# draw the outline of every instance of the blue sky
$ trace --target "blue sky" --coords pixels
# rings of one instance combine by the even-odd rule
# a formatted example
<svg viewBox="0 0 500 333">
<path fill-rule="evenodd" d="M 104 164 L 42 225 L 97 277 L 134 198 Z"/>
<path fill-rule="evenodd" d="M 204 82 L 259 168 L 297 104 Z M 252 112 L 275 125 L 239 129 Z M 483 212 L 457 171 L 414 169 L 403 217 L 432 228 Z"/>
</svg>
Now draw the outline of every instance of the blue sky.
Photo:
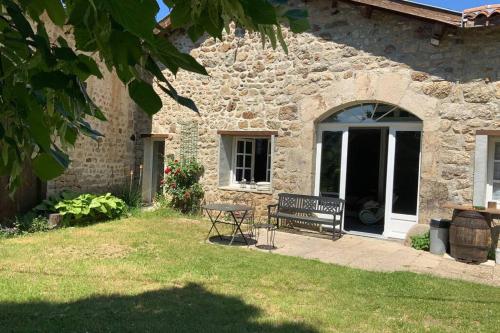
<svg viewBox="0 0 500 333">
<path fill-rule="evenodd" d="M 156 17 L 157 21 L 158 21 L 164 18 L 168 14 L 169 10 L 162 0 L 157 0 L 159 7 L 160 5 L 160 10 L 158 13 Z"/>
<path fill-rule="evenodd" d="M 413 2 L 421 3 L 453 10 L 462 12 L 465 9 L 479 6 L 489 4 L 493 4 L 500 3 L 500 0 L 414 0 Z"/>
<path fill-rule="evenodd" d="M 457 11 L 461 11 L 468 8 L 475 7 L 483 5 L 490 4 L 500 3 L 500 0 L 415 0 L 412 2 L 416 2 L 449 9 Z M 165 5 L 162 0 L 157 0 L 160 6 L 160 10 L 157 16 L 157 20 L 161 20 L 163 18 L 168 14 L 169 10 Z"/>
</svg>

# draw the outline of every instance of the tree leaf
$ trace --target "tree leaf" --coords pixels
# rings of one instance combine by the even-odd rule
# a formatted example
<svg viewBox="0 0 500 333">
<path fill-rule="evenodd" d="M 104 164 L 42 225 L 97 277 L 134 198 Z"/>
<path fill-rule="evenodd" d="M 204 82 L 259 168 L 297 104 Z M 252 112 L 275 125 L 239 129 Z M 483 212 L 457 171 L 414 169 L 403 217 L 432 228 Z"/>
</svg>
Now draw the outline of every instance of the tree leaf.
<svg viewBox="0 0 500 333">
<path fill-rule="evenodd" d="M 172 10 L 169 15 L 173 29 L 181 27 L 188 24 L 190 22 L 191 16 L 191 9 L 190 2 L 188 1 L 179 1 L 181 2 L 177 2 Z"/>
<path fill-rule="evenodd" d="M 83 54 L 78 54 L 78 59 L 81 63 L 85 65 L 91 75 L 94 75 L 100 79 L 104 78 L 97 64 L 94 59 L 88 56 Z"/>
<path fill-rule="evenodd" d="M 65 166 L 63 165 L 50 154 L 46 153 L 41 153 L 32 161 L 32 165 L 34 173 L 41 179 L 45 181 L 53 179 L 61 175 L 65 171 Z"/>
<path fill-rule="evenodd" d="M 296 33 L 300 33 L 306 31 L 310 29 L 310 25 L 308 20 L 306 19 L 300 19 L 298 20 L 289 20 L 290 28 L 292 32 Z"/>
<path fill-rule="evenodd" d="M 66 88 L 72 80 L 71 76 L 67 75 L 60 71 L 53 71 L 51 72 L 41 72 L 36 74 L 32 76 L 31 82 L 34 88 L 43 88 L 62 89 Z"/>
<path fill-rule="evenodd" d="M 157 55 L 160 61 L 166 66 L 167 66 L 175 75 L 179 67 L 192 72 L 204 75 L 208 75 L 206 69 L 200 64 L 191 56 L 187 54 L 181 52 L 167 40 L 163 37 L 159 36 L 155 36 L 155 40 L 153 44 Z"/>
<path fill-rule="evenodd" d="M 159 6 L 155 0 L 108 0 L 106 3 L 114 19 L 128 31 L 146 40 L 153 40 L 153 30 L 156 25 L 155 16 L 159 10 Z"/>
<path fill-rule="evenodd" d="M 8 1 L 6 7 L 7 11 L 11 17 L 11 18 L 15 25 L 24 36 L 25 37 L 33 37 L 34 33 L 29 23 L 23 15 L 18 5 L 10 1 Z"/>
<path fill-rule="evenodd" d="M 54 23 L 59 26 L 63 26 L 66 20 L 66 13 L 62 3 L 61 0 L 36 0 L 41 2 L 46 10 L 48 15 L 52 21 Z"/>
<path fill-rule="evenodd" d="M 201 15 L 199 21 L 203 26 L 205 31 L 207 31 L 212 37 L 222 39 L 222 32 L 224 25 L 223 21 L 219 14 L 219 12 L 213 3 L 207 5 L 204 11 Z"/>
<path fill-rule="evenodd" d="M 162 106 L 162 102 L 160 97 L 156 93 L 151 85 L 143 81 L 134 80 L 128 85 L 129 91 L 129 95 L 135 102 L 140 107 L 144 110 L 147 114 L 152 115 L 156 113 L 160 110 Z"/>
<path fill-rule="evenodd" d="M 187 32 L 189 37 L 191 40 L 191 41 L 195 42 L 204 34 L 204 30 L 202 26 L 197 24 L 195 24 L 190 27 Z"/>
<path fill-rule="evenodd" d="M 66 130 L 65 135 L 65 140 L 70 144 L 74 146 L 74 145 L 76 141 L 78 132 L 73 128 L 72 127 L 68 127 Z"/>
<path fill-rule="evenodd" d="M 33 138 L 38 145 L 45 151 L 49 151 L 51 142 L 50 137 L 50 132 L 49 128 L 45 124 L 43 118 L 43 110 L 40 108 L 36 108 L 30 110 L 28 114 L 27 121 L 29 125 L 29 130 Z"/>
<path fill-rule="evenodd" d="M 246 14 L 250 17 L 255 24 L 259 24 L 270 25 L 277 24 L 277 19 L 275 9 L 267 0 L 241 0 L 241 2 Z"/>
<path fill-rule="evenodd" d="M 164 90 L 164 92 L 178 103 L 188 108 L 197 113 L 199 113 L 199 111 L 194 101 L 188 98 L 178 95 L 174 88 L 169 85 L 170 89 L 161 85 L 162 84 L 158 84 L 158 85 L 163 92 Z"/>
</svg>

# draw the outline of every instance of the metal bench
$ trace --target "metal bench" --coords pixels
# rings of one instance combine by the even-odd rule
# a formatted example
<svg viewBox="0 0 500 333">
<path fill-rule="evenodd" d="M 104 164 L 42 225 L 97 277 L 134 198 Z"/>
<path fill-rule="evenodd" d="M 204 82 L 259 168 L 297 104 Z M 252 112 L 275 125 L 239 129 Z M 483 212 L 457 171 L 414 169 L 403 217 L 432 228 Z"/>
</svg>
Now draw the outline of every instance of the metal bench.
<svg viewBox="0 0 500 333">
<path fill-rule="evenodd" d="M 279 226 L 280 219 L 283 220 L 296 221 L 320 225 L 328 225 L 333 227 L 333 239 L 342 237 L 341 224 L 344 211 L 345 202 L 341 199 L 328 197 L 303 195 L 284 193 L 279 193 L 278 203 L 273 205 L 268 205 L 268 223 L 270 223 L 272 218 L 276 218 L 276 225 Z M 336 227 L 338 225 L 338 231 Z"/>
</svg>

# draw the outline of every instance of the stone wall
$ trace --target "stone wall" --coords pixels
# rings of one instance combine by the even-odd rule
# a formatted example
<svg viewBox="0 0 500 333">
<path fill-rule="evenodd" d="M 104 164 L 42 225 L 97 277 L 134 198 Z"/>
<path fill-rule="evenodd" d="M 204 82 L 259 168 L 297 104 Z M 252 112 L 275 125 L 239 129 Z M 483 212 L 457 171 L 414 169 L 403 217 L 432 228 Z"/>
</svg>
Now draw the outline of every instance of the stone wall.
<svg viewBox="0 0 500 333">
<path fill-rule="evenodd" d="M 127 88 L 114 73 L 110 73 L 101 63 L 101 71 L 104 76 L 102 80 L 92 77 L 87 82 L 87 88 L 89 96 L 102 110 L 108 120 L 104 122 L 92 118 L 88 120 L 92 127 L 105 135 L 97 141 L 81 136 L 77 140 L 75 147 L 69 151 L 71 162 L 69 169 L 61 176 L 47 184 L 48 196 L 66 189 L 78 192 L 92 192 L 96 193 L 111 191 L 126 183 L 130 177 L 130 171 L 134 169 L 135 155 L 135 147 L 137 139 L 136 127 L 147 127 L 147 119 L 137 119 L 139 113 L 134 102 L 129 98 Z M 47 25 L 49 35 L 54 39 L 62 33 L 60 29 L 50 24 Z"/>
<path fill-rule="evenodd" d="M 173 139 L 167 143 L 167 150 L 178 155 L 180 135 L 179 120 L 190 120 L 199 122 L 199 158 L 207 168 L 203 181 L 207 201 L 228 200 L 236 193 L 218 188 L 218 130 L 278 130 L 273 171 L 273 194 L 255 194 L 260 213 L 264 214 L 264 205 L 273 202 L 279 192 L 312 193 L 314 180 L 315 125 L 319 120 L 347 105 L 365 101 L 376 101 L 396 104 L 423 119 L 423 134 L 419 217 L 421 222 L 427 222 L 431 216 L 449 215 L 449 211 L 440 208 L 445 201 L 472 202 L 472 192 L 475 131 L 479 129 L 497 129 L 500 123 L 500 29 L 489 29 L 448 31 L 438 47 L 430 45 L 432 23 L 375 10 L 370 19 L 362 17 L 356 7 L 340 2 L 339 13 L 332 15 L 330 1 L 307 2 L 313 31 L 299 35 L 284 31 L 290 54 L 267 47 L 262 48 L 260 36 L 253 34 L 233 34 L 224 36 L 223 41 L 207 39 L 194 46 L 183 33 L 173 32 L 170 39 L 205 65 L 210 75 L 205 77 L 183 71 L 171 80 L 178 92 L 193 98 L 200 110 L 199 116 L 163 96 L 164 109 L 153 117 L 152 132 L 171 134 Z"/>
</svg>

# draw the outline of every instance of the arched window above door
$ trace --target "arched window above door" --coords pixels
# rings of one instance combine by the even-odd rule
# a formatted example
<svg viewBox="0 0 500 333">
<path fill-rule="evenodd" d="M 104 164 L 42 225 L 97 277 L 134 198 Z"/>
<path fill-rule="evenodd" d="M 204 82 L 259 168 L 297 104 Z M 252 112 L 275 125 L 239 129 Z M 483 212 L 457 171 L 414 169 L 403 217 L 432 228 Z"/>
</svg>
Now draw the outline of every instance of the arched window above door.
<svg viewBox="0 0 500 333">
<path fill-rule="evenodd" d="M 399 122 L 421 122 L 421 120 L 409 112 L 396 106 L 383 103 L 363 103 L 357 105 L 351 106 L 343 109 L 331 115 L 322 121 L 322 123 L 376 123 Z"/>
</svg>

